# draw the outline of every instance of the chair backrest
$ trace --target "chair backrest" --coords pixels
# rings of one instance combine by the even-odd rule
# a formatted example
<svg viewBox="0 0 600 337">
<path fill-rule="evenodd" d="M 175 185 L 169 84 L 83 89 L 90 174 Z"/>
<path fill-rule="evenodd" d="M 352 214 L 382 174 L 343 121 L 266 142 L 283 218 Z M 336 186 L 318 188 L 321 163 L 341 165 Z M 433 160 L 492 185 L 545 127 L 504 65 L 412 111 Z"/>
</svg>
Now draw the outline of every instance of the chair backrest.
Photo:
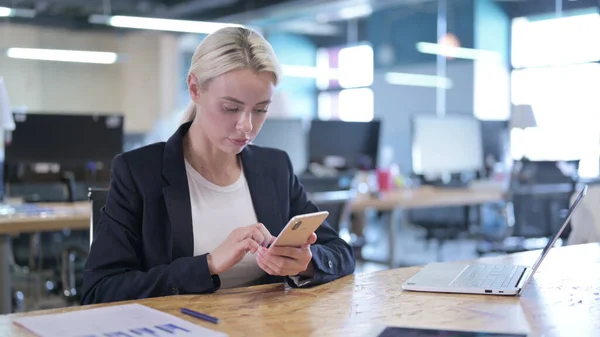
<svg viewBox="0 0 600 337">
<path fill-rule="evenodd" d="M 91 205 L 90 228 L 90 245 L 92 244 L 93 238 L 99 222 L 101 214 L 102 208 L 105 206 L 108 193 L 108 188 L 92 188 L 94 187 L 88 189 L 88 197 L 90 201 Z"/>
<path fill-rule="evenodd" d="M 355 197 L 355 192 L 348 190 L 338 190 L 336 191 L 319 192 L 309 193 L 308 195 L 310 200 L 318 207 L 320 211 L 328 211 L 329 215 L 326 221 L 339 233 L 341 225 L 349 214 L 349 203 Z"/>
</svg>

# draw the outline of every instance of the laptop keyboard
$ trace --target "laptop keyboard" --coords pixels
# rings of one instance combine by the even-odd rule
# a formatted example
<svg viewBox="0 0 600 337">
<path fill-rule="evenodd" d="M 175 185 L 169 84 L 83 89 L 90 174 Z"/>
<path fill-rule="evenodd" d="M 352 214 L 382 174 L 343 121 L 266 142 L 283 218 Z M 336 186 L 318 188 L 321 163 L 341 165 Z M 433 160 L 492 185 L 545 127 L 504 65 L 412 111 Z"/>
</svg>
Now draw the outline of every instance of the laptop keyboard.
<svg viewBox="0 0 600 337">
<path fill-rule="evenodd" d="M 507 265 L 470 265 L 467 269 L 458 276 L 450 285 L 456 287 L 470 287 L 493 288 L 515 287 L 514 282 L 510 282 L 519 271 L 519 278 L 524 269 L 523 267 Z M 518 277 L 514 281 L 518 280 Z"/>
</svg>

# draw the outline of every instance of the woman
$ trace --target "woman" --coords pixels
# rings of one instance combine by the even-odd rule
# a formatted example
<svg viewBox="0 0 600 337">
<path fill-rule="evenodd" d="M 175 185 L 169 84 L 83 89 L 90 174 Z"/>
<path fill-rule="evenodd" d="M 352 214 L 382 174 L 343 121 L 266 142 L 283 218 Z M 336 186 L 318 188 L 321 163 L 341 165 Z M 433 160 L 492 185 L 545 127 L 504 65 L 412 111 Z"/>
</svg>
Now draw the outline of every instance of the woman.
<svg viewBox="0 0 600 337">
<path fill-rule="evenodd" d="M 271 46 L 259 34 L 244 28 L 224 28 L 206 37 L 194 53 L 187 81 L 192 102 L 186 115 L 185 122 L 166 143 L 157 143 L 119 155 L 113 161 L 111 187 L 92 245 L 84 274 L 82 304 L 118 301 L 179 294 L 209 293 L 224 288 L 286 281 L 292 287 L 313 286 L 334 280 L 354 272 L 355 264 L 352 250 L 326 222 L 320 226 L 303 247 L 274 247 L 266 249 L 292 216 L 317 211 L 317 207 L 309 201 L 292 168 L 289 157 L 282 151 L 249 145 L 264 123 L 274 89 L 281 77 L 280 67 Z"/>
</svg>

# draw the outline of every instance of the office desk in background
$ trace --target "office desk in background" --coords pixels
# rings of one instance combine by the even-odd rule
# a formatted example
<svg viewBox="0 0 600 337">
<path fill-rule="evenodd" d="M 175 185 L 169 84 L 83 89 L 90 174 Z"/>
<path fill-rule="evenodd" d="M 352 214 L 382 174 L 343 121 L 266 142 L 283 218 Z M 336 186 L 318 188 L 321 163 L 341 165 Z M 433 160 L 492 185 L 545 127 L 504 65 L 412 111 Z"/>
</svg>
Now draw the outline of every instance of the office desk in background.
<svg viewBox="0 0 600 337">
<path fill-rule="evenodd" d="M 392 212 L 396 210 L 402 211 L 414 209 L 419 209 L 441 207 L 468 206 L 476 206 L 491 203 L 505 201 L 505 193 L 503 189 L 499 187 L 493 186 L 481 188 L 440 188 L 425 186 L 413 189 L 401 189 L 385 193 L 379 197 L 373 197 L 366 195 L 358 195 L 351 204 L 351 211 L 358 215 L 358 221 L 364 221 L 363 217 L 359 215 L 367 209 L 375 209 L 379 211 L 385 211 Z M 389 217 L 388 230 L 388 236 L 389 258 L 388 263 L 390 268 L 394 268 L 398 266 L 395 255 L 395 240 L 397 236 L 398 224 L 395 222 L 395 218 L 392 213 Z M 403 222 L 406 222 L 405 212 L 402 215 Z"/>
<path fill-rule="evenodd" d="M 0 214 L 0 314 L 10 313 L 12 309 L 12 297 L 10 263 L 12 254 L 11 245 L 11 237 L 23 233 L 33 233 L 40 232 L 59 231 L 64 229 L 79 230 L 85 230 L 90 228 L 90 206 L 88 202 L 81 202 L 72 204 L 64 203 L 56 203 L 27 205 L 15 206 L 15 214 Z M 5 212 L 10 208 L 2 206 Z"/>
<path fill-rule="evenodd" d="M 379 198 L 362 195 L 357 196 L 353 203 L 351 208 L 353 212 L 358 212 L 370 208 L 376 209 L 382 211 L 392 211 L 396 209 L 413 209 L 435 207 L 444 207 L 474 205 L 501 201 L 505 199 L 505 194 L 502 189 L 490 188 L 475 189 L 469 188 L 440 188 L 425 186 L 413 189 L 401 189 L 385 193 Z"/>
<path fill-rule="evenodd" d="M 205 295 L 184 295 L 141 300 L 135 302 L 163 311 L 209 328 L 227 333 L 231 336 L 375 336 L 386 326 L 401 326 L 498 332 L 530 332 L 531 336 L 593 336 L 600 331 L 600 261 L 600 243 L 576 246 L 560 247 L 552 250 L 536 274 L 532 283 L 521 297 L 408 292 L 401 290 L 401 284 L 418 271 L 419 267 L 404 268 L 354 275 L 317 287 L 306 289 L 289 289 L 279 284 L 224 290 Z M 27 313 L 0 317 L 0 336 L 29 337 L 34 335 L 12 323 L 13 317 L 80 310 L 98 306 L 87 306 Z M 539 255 L 540 250 L 477 260 L 481 262 L 531 265 Z M 220 318 L 220 324 L 208 323 L 180 314 L 182 306 Z"/>
<path fill-rule="evenodd" d="M 32 204 L 30 207 L 16 206 L 16 213 L 12 214 L 0 214 L 0 235 L 14 235 L 24 233 L 52 231 L 59 231 L 63 229 L 70 229 L 74 230 L 89 229 L 90 223 L 90 212 L 91 210 L 89 202 L 77 202 L 75 203 L 46 203 Z"/>
</svg>

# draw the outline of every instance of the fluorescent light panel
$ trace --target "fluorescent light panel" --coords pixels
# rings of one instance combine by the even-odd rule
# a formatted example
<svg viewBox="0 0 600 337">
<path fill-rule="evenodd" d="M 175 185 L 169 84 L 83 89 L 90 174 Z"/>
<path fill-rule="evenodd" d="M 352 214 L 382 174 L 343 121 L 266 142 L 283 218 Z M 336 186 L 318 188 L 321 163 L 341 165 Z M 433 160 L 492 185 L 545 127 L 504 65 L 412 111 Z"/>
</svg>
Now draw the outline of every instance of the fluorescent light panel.
<svg viewBox="0 0 600 337">
<path fill-rule="evenodd" d="M 337 69 L 321 69 L 317 67 L 310 66 L 288 65 L 282 65 L 283 75 L 290 77 L 307 78 L 311 78 L 315 79 L 320 77 L 325 76 L 331 79 L 337 79 Z"/>
<path fill-rule="evenodd" d="M 450 89 L 453 85 L 452 80 L 446 77 L 441 77 L 433 75 L 412 74 L 408 73 L 389 72 L 385 74 L 385 79 L 389 84 L 398 85 L 430 87 L 446 89 Z"/>
<path fill-rule="evenodd" d="M 0 17 L 9 17 L 14 15 L 14 10 L 10 8 L 4 7 L 0 7 Z"/>
<path fill-rule="evenodd" d="M 116 63 L 118 57 L 117 53 L 107 52 L 83 51 L 71 50 L 44 49 L 24 48 L 9 48 L 6 54 L 11 58 L 21 59 L 40 60 L 50 61 L 69 62 L 87 63 L 108 64 Z"/>
<path fill-rule="evenodd" d="M 352 19 L 359 18 L 371 15 L 373 11 L 372 7 L 368 4 L 363 4 L 353 7 L 347 7 L 340 10 L 339 9 L 338 16 L 342 19 L 348 20 Z"/>
<path fill-rule="evenodd" d="M 501 56 L 498 52 L 492 51 L 458 47 L 448 46 L 435 43 L 423 42 L 419 42 L 416 44 L 416 48 L 420 53 L 439 55 L 455 58 L 466 59 L 478 60 L 493 59 L 497 60 L 501 58 Z"/>
<path fill-rule="evenodd" d="M 0 7 L 0 17 L 16 17 L 31 18 L 35 17 L 37 11 L 29 9 L 17 8 Z"/>
<path fill-rule="evenodd" d="M 89 17 L 89 23 L 100 24 L 104 24 L 116 27 L 138 29 L 180 32 L 204 34 L 209 34 L 225 27 L 240 27 L 243 25 L 225 23 L 194 21 L 154 18 L 125 16 L 113 16 L 93 15 Z"/>
</svg>

